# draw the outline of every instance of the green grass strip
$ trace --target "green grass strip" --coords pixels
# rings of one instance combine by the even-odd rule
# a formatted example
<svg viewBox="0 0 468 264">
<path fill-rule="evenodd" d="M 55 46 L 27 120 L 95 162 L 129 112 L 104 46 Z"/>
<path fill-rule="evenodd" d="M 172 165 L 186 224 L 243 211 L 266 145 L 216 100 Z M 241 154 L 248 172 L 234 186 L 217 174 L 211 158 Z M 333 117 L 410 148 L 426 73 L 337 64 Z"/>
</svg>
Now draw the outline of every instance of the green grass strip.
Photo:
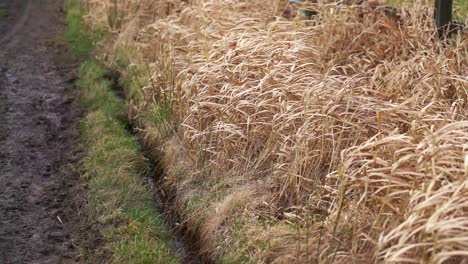
<svg viewBox="0 0 468 264">
<path fill-rule="evenodd" d="M 112 91 L 112 83 L 105 77 L 110 75 L 107 69 L 96 61 L 88 59 L 81 66 L 77 85 L 80 90 L 80 97 L 82 105 L 86 112 L 82 120 L 82 138 L 87 147 L 87 152 L 82 164 L 82 178 L 86 186 L 86 205 L 84 213 L 87 223 L 100 226 L 105 240 L 103 248 L 88 254 L 109 255 L 105 263 L 165 263 L 179 263 L 179 259 L 172 253 L 168 244 L 170 237 L 165 233 L 160 215 L 155 211 L 152 196 L 145 186 L 144 177 L 149 171 L 138 140 L 126 129 L 126 103 Z M 81 21 L 81 8 L 78 1 L 68 0 L 66 4 L 68 15 L 69 28 L 65 36 L 69 43 L 72 51 L 77 57 L 90 56 L 94 45 L 94 36 L 88 35 L 84 25 Z M 86 258 L 93 259 L 93 255 Z"/>
<path fill-rule="evenodd" d="M 145 187 L 143 177 L 149 171 L 142 155 L 139 142 L 126 130 L 121 118 L 125 112 L 125 103 L 114 94 L 108 81 L 102 78 L 106 70 L 96 62 L 88 61 L 81 68 L 79 86 L 82 92 L 83 105 L 89 111 L 82 120 L 82 129 L 83 139 L 88 147 L 88 151 L 83 163 L 84 178 L 87 183 L 87 203 L 86 214 L 89 218 L 97 221 L 104 226 L 103 234 L 108 242 L 106 247 L 112 254 L 110 263 L 178 263 L 177 257 L 172 254 L 167 244 L 167 238 L 164 234 L 162 221 L 155 210 L 151 195 Z"/>
</svg>

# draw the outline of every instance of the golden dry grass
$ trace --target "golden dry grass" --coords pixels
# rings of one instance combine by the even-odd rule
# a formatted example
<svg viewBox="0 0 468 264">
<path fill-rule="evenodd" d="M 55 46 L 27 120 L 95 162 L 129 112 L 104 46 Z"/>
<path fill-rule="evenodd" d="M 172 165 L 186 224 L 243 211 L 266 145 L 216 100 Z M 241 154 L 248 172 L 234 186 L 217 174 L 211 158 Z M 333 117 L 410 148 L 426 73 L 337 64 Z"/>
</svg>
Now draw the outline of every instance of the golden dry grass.
<svg viewBox="0 0 468 264">
<path fill-rule="evenodd" d="M 131 67 L 141 69 L 147 77 L 143 86 L 129 97 L 130 112 L 147 144 L 159 153 L 167 174 L 161 182 L 165 190 L 172 193 L 177 210 L 189 232 L 199 237 L 203 251 L 215 258 L 262 263 L 346 263 L 359 262 L 414 263 L 459 263 L 468 258 L 468 45 L 466 36 L 458 35 L 445 45 L 437 40 L 430 7 L 421 3 L 406 7 L 395 16 L 385 16 L 385 8 L 375 2 L 356 7 L 326 3 L 316 6 L 322 13 L 314 21 L 291 17 L 286 1 L 270 0 L 234 1 L 196 0 L 186 1 L 108 0 L 85 0 L 90 10 L 88 20 L 91 25 L 108 27 L 114 35 L 107 45 L 109 51 L 125 48 L 131 51 Z"/>
</svg>

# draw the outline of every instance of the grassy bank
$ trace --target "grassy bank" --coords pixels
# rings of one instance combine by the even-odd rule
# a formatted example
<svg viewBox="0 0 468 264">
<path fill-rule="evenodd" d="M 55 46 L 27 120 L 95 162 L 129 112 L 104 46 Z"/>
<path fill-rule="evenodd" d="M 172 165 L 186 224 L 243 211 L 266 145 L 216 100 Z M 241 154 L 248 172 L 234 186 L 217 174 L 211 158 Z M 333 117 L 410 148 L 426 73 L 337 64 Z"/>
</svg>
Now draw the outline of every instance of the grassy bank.
<svg viewBox="0 0 468 264">
<path fill-rule="evenodd" d="M 86 188 L 86 206 L 83 213 L 84 225 L 98 226 L 105 240 L 103 246 L 90 252 L 84 252 L 87 259 L 94 259 L 105 258 L 104 263 L 179 263 L 178 259 L 171 251 L 168 245 L 169 237 L 164 230 L 161 216 L 156 212 L 152 195 L 147 189 L 144 178 L 150 171 L 141 152 L 141 147 L 136 138 L 131 135 L 127 129 L 127 115 L 125 102 L 115 94 L 112 88 L 112 83 L 108 78 L 111 74 L 106 68 L 90 57 L 92 51 L 98 35 L 88 33 L 81 20 L 81 9 L 78 1 L 67 1 L 66 6 L 68 13 L 67 19 L 69 26 L 66 37 L 75 57 L 85 61 L 80 68 L 77 85 L 80 90 L 80 99 L 85 112 L 82 122 L 82 135 L 87 151 L 82 166 L 82 180 Z"/>
</svg>

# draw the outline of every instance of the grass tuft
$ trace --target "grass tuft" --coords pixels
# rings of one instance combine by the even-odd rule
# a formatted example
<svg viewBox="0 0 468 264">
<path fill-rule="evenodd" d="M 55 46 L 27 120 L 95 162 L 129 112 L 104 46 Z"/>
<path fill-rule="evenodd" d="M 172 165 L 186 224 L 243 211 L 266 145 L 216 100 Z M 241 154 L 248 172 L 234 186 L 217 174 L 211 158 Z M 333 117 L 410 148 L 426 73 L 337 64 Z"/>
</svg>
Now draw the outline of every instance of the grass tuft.
<svg viewBox="0 0 468 264">
<path fill-rule="evenodd" d="M 99 31 L 95 29 L 92 34 L 91 31 L 87 29 L 87 27 L 83 21 L 82 16 L 84 11 L 80 1 L 74 0 L 64 0 L 64 7 L 67 11 L 66 20 L 68 25 L 67 29 L 65 33 L 65 38 L 67 41 L 73 56 L 77 59 L 81 59 L 82 60 L 88 58 L 90 54 L 94 49 L 95 43 L 100 37 Z"/>
</svg>

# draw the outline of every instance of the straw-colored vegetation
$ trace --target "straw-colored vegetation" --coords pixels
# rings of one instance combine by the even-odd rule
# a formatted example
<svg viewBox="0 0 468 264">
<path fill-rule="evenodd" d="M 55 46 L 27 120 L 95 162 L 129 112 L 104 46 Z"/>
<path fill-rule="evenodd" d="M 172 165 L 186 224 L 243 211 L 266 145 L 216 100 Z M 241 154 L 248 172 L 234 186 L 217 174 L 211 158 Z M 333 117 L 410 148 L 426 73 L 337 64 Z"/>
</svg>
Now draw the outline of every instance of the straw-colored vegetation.
<svg viewBox="0 0 468 264">
<path fill-rule="evenodd" d="M 121 71 L 125 81 L 130 116 L 143 140 L 159 157 L 165 173 L 159 182 L 171 200 L 185 230 L 198 239 L 201 251 L 214 259 L 228 263 L 374 263 L 460 263 L 468 258 L 468 45 L 466 35 L 453 36 L 448 42 L 438 42 L 432 18 L 432 4 L 415 3 L 390 12 L 375 2 L 354 6 L 325 3 L 314 6 L 322 13 L 312 21 L 297 17 L 286 1 L 270 0 L 214 0 L 162 1 L 85 0 L 90 25 L 108 30 L 111 34 L 102 47 L 102 59 Z"/>
</svg>

